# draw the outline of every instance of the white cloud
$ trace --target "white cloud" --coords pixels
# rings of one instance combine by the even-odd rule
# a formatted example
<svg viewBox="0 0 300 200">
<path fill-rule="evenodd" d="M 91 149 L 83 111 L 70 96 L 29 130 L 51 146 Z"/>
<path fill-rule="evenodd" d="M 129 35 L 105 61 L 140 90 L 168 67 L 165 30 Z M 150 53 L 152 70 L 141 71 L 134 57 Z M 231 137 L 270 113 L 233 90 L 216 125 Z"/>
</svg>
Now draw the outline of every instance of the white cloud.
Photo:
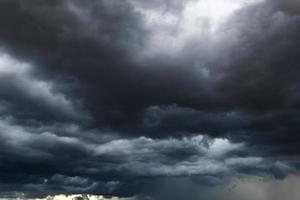
<svg viewBox="0 0 300 200">
<path fill-rule="evenodd" d="M 144 53 L 146 57 L 153 54 L 158 55 L 162 53 L 169 55 L 176 55 L 184 49 L 185 45 L 189 43 L 192 38 L 197 38 L 198 43 L 200 40 L 202 45 L 213 46 L 214 37 L 218 36 L 218 34 L 222 34 L 221 26 L 238 10 L 246 6 L 263 1 L 263 0 L 196 0 L 192 1 L 179 1 L 177 6 L 172 7 L 168 1 L 158 6 L 145 6 L 145 4 L 134 1 L 135 9 L 143 15 L 145 19 L 145 23 L 151 34 L 150 39 L 148 42 L 148 47 Z M 174 8 L 176 11 L 172 12 Z"/>
<path fill-rule="evenodd" d="M 110 197 L 105 197 L 101 195 L 88 195 L 76 194 L 68 195 L 60 194 L 58 195 L 54 195 L 52 196 L 50 195 L 45 198 L 27 198 L 25 199 L 27 200 L 73 200 L 80 197 L 84 199 L 93 200 L 135 200 L 135 197 L 129 198 Z M 0 200 L 12 200 L 14 199 L 6 198 L 0 198 Z M 26 198 L 18 197 L 18 200 L 24 199 Z"/>
</svg>

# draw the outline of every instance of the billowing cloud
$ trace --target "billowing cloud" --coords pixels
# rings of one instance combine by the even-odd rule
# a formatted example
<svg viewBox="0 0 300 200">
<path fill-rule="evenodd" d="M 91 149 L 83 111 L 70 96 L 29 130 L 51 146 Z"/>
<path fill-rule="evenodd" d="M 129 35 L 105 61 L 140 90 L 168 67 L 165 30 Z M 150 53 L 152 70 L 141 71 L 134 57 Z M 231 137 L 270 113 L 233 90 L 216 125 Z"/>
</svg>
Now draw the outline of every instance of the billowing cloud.
<svg viewBox="0 0 300 200">
<path fill-rule="evenodd" d="M 83 115 L 80 115 L 75 109 L 75 104 L 63 94 L 57 91 L 53 82 L 47 81 L 34 77 L 34 71 L 33 66 L 28 63 L 19 61 L 4 53 L 0 53 L 0 75 L 1 89 L 0 94 L 2 103 L 5 105 L 2 109 L 2 114 L 7 114 L 19 118 L 24 118 L 27 120 L 40 120 L 49 117 L 60 120 L 65 119 L 71 119 L 76 120 L 76 118 L 87 118 Z"/>
<path fill-rule="evenodd" d="M 35 0 L 2 0 L 0 4 L 0 143 L 0 195 L 22 193 L 31 196 L 62 193 L 91 193 L 127 196 L 148 194 L 153 187 L 167 181 L 208 186 L 224 184 L 229 178 L 244 174 L 273 177 L 282 179 L 299 171 L 299 116 L 299 44 L 300 4 L 295 0 L 280 1 L 276 0 L 162 0 L 123 0 L 88 0 L 84 2 L 77 0 L 50 1 L 42 2 Z"/>
<path fill-rule="evenodd" d="M 25 191 L 27 195 L 43 195 L 60 192 L 65 193 L 89 193 L 100 192 L 104 194 L 132 195 L 143 191 L 134 185 L 137 184 L 148 186 L 148 180 L 166 177 L 190 177 L 199 176 L 197 183 L 201 180 L 202 184 L 219 184 L 226 178 L 251 171 L 255 174 L 270 174 L 278 178 L 284 177 L 295 169 L 288 160 L 280 161 L 275 157 L 263 157 L 256 155 L 243 143 L 234 143 L 224 138 L 211 138 L 207 136 L 201 135 L 178 138 L 154 139 L 143 137 L 123 139 L 115 134 L 114 138 L 106 136 L 102 133 L 82 132 L 75 128 L 69 130 L 70 133 L 63 135 L 56 131 L 55 127 L 51 128 L 53 132 L 18 125 L 7 119 L 1 119 L 0 126 L 0 143 L 3 148 L 0 167 L 1 171 L 0 175 L 3 194 L 5 194 L 5 188 L 13 188 L 13 192 L 21 193 Z"/>
</svg>

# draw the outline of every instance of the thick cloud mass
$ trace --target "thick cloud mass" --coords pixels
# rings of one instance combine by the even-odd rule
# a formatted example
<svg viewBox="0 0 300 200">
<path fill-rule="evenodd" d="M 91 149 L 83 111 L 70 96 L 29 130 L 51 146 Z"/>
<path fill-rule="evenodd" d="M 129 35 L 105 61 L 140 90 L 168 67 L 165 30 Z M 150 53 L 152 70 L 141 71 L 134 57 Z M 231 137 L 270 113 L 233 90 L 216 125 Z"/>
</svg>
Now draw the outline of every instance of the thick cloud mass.
<svg viewBox="0 0 300 200">
<path fill-rule="evenodd" d="M 254 175 L 282 178 L 299 170 L 300 164 L 299 155 L 300 135 L 299 55 L 300 5 L 297 0 L 219 0 L 121 0 L 57 0 L 49 1 L 27 0 L 1 0 L 0 6 L 0 196 L 12 196 L 22 193 L 33 196 L 61 193 L 91 193 L 126 196 L 150 194 L 154 186 L 162 185 L 166 181 L 206 186 L 222 185 L 229 179 L 244 173 Z"/>
</svg>

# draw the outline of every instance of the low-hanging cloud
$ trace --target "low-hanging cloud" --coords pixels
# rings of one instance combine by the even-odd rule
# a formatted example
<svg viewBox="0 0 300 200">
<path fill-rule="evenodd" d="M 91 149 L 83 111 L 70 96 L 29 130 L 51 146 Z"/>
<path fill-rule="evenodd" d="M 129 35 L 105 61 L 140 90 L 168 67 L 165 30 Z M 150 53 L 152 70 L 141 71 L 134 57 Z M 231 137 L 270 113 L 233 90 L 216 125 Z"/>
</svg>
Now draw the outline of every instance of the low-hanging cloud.
<svg viewBox="0 0 300 200">
<path fill-rule="evenodd" d="M 268 174 L 278 178 L 283 178 L 299 169 L 299 85 L 299 3 L 295 0 L 282 1 L 276 0 L 223 0 L 216 2 L 209 0 L 144 1 L 90 0 L 85 1 L 71 0 L 41 2 L 36 0 L 21 1 L 17 0 L 2 0 L 0 5 L 0 145 L 1 193 L 23 192 L 33 195 L 81 192 L 100 193 L 125 196 L 146 193 L 153 185 L 170 180 L 177 182 L 196 182 L 205 185 L 222 185 L 227 178 L 245 173 L 264 176 Z"/>
</svg>

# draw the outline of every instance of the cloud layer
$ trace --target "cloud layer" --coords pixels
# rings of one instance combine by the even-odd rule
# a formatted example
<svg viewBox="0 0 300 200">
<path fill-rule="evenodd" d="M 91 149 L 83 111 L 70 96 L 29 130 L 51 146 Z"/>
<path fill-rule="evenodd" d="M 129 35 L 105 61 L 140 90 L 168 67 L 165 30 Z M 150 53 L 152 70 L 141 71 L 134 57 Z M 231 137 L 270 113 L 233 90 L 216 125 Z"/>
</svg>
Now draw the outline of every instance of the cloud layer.
<svg viewBox="0 0 300 200">
<path fill-rule="evenodd" d="M 30 196 L 60 193 L 99 193 L 124 196 L 142 194 L 159 181 L 187 179 L 202 185 L 215 185 L 224 183 L 228 178 L 243 173 L 255 175 L 271 175 L 281 179 L 299 170 L 299 122 L 299 53 L 300 4 L 295 0 L 280 1 L 276 0 L 221 0 L 217 2 L 210 0 L 180 0 L 146 1 L 88 0 L 84 2 L 78 0 L 48 1 L 42 2 L 35 0 L 2 0 L 0 4 L 0 143 L 0 187 L 3 195 L 24 192 Z"/>
</svg>

